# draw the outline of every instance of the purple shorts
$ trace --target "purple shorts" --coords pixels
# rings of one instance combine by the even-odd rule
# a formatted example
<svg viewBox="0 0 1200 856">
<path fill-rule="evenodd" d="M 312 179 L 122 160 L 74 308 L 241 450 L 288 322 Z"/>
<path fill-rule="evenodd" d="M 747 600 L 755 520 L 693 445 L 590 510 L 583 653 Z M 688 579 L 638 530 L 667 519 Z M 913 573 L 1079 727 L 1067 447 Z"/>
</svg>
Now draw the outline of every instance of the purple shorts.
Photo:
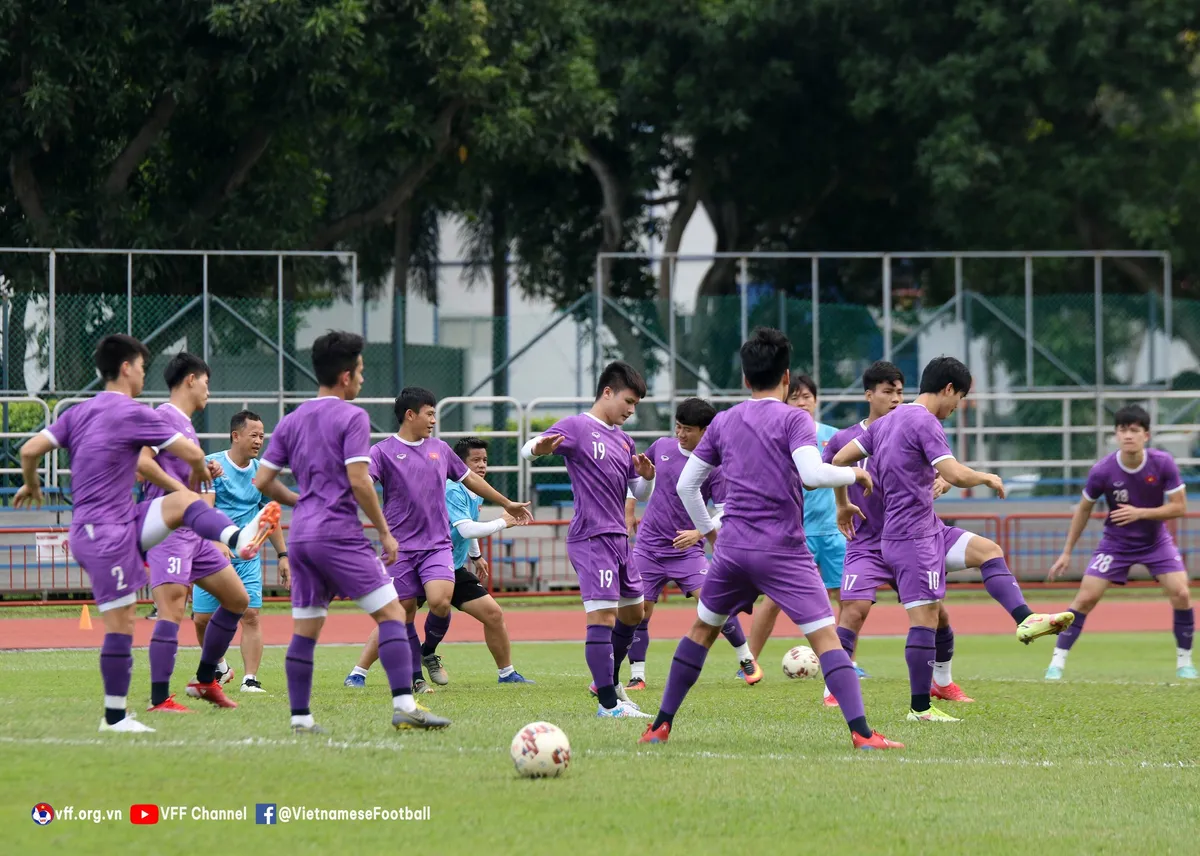
<svg viewBox="0 0 1200 856">
<path fill-rule="evenodd" d="M 1184 563 L 1175 542 L 1169 536 L 1149 548 L 1131 549 L 1106 544 L 1102 541 L 1093 555 L 1084 575 L 1102 578 L 1115 585 L 1125 585 L 1132 565 L 1144 565 L 1153 577 L 1168 573 L 1185 571 Z"/>
<path fill-rule="evenodd" d="M 568 539 L 566 547 L 568 558 L 579 579 L 581 595 L 586 611 L 639 603 L 644 601 L 642 582 L 636 570 L 629 562 L 629 543 L 626 535 L 608 534 L 572 541 Z"/>
<path fill-rule="evenodd" d="M 704 621 L 749 610 L 760 593 L 774 601 L 789 618 L 806 633 L 833 622 L 833 611 L 825 584 L 813 557 L 805 550 L 801 554 L 783 557 L 740 548 L 722 547 L 718 538 L 717 548 L 702 587 L 698 612 Z"/>
<path fill-rule="evenodd" d="M 352 538 L 291 542 L 289 546 L 291 573 L 291 602 L 293 609 L 314 607 L 325 608 L 335 596 L 356 600 L 392 583 L 381 559 L 365 536 Z"/>
<path fill-rule="evenodd" d="M 851 541 L 846 556 L 841 592 L 841 600 L 865 600 L 876 601 L 876 590 L 885 586 L 891 586 L 899 591 L 896 575 L 884 557 L 882 548 L 862 546 L 856 549 Z M 966 545 L 974 534 L 960 528 L 944 526 L 939 536 L 942 573 L 940 580 L 944 597 L 945 573 L 966 569 L 965 555 Z M 906 599 L 901 595 L 901 603 L 928 598 L 923 597 Z M 892 542 L 898 544 L 906 544 L 911 542 Z"/>
<path fill-rule="evenodd" d="M 111 605 L 115 607 L 136 602 L 137 592 L 149 582 L 144 565 L 146 555 L 141 546 L 142 533 L 151 502 L 141 502 L 136 505 L 137 515 L 133 521 L 119 524 L 87 524 L 80 521 L 73 521 L 68 534 L 68 550 L 89 577 L 94 598 L 101 612 Z"/>
<path fill-rule="evenodd" d="M 399 552 L 396 562 L 389 568 L 398 597 L 402 600 L 416 598 L 424 595 L 424 586 L 430 582 L 440 580 L 455 583 L 455 570 L 452 550 L 448 547 L 432 550 Z"/>
<path fill-rule="evenodd" d="M 654 557 L 634 550 L 631 563 L 635 572 L 641 579 L 643 593 L 646 601 L 656 602 L 662 591 L 669 582 L 675 582 L 685 594 L 700 590 L 704 582 L 708 564 L 704 553 L 680 552 L 670 557 Z"/>
<path fill-rule="evenodd" d="M 150 583 L 152 588 L 168 583 L 187 585 L 216 573 L 231 565 L 231 560 L 226 558 L 211 542 L 202 539 L 191 530 L 177 529 L 159 544 L 146 552 L 150 570 Z"/>
</svg>

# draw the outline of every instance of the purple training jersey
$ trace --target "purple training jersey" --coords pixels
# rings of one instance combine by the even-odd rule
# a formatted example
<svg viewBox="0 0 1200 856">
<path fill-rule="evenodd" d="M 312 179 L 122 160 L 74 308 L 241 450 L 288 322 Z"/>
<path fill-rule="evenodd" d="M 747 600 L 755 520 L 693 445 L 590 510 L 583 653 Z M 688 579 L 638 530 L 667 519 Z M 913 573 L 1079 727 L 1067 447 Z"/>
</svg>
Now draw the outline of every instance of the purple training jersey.
<svg viewBox="0 0 1200 856">
<path fill-rule="evenodd" d="M 574 512 L 568 529 L 567 540 L 578 540 L 603 535 L 627 535 L 624 513 L 625 500 L 630 482 L 638 477 L 633 464 L 635 447 L 632 439 L 616 426 L 609 426 L 588 412 L 561 419 L 542 435 L 559 435 L 565 438 L 554 453 L 564 458 L 574 496 Z"/>
<path fill-rule="evenodd" d="M 133 491 L 136 481 L 137 460 L 144 445 L 165 448 L 180 438 L 179 431 L 154 410 L 121 393 L 105 391 L 93 398 L 69 408 L 42 433 L 56 446 L 69 450 L 73 504 L 73 524 L 121 524 L 135 521 L 137 514 Z"/>
<path fill-rule="evenodd" d="M 190 418 L 168 401 L 156 408 L 155 412 L 178 434 L 198 444 L 199 439 Z M 156 460 L 160 467 L 170 476 L 187 486 L 191 475 L 191 468 L 186 462 L 170 454 L 163 456 L 159 455 L 161 448 L 151 444 L 152 451 L 159 456 Z M 167 491 L 147 481 L 144 496 L 147 501 L 166 495 Z"/>
<path fill-rule="evenodd" d="M 856 482 L 847 487 L 847 493 L 850 503 L 858 507 L 864 515 L 864 519 L 856 519 L 854 537 L 850 543 L 856 548 L 873 547 L 878 548 L 885 514 L 884 504 L 881 492 L 874 490 L 870 496 L 865 496 L 863 487 Z M 845 446 L 865 434 L 867 429 L 863 422 L 859 422 L 837 432 L 828 442 L 823 452 L 824 463 L 831 463 L 838 452 Z M 868 458 L 858 464 L 875 478 L 875 469 L 872 465 L 872 459 Z"/>
<path fill-rule="evenodd" d="M 1111 510 L 1120 505 L 1129 505 L 1139 508 L 1157 508 L 1164 504 L 1165 497 L 1185 488 L 1173 457 L 1165 451 L 1146 448 L 1141 465 L 1134 469 L 1126 469 L 1121 462 L 1119 452 L 1110 455 L 1092 466 L 1082 495 L 1089 501 L 1094 502 L 1103 497 L 1109 509 L 1110 517 L 1106 519 L 1100 545 L 1096 548 L 1102 552 L 1125 551 L 1151 547 L 1171 537 L 1164 521 L 1140 520 L 1121 527 L 1111 523 Z"/>
<path fill-rule="evenodd" d="M 299 498 L 294 510 L 289 531 L 289 542 L 328 540 L 334 537 L 366 539 L 358 514 L 358 508 L 346 469 L 350 463 L 370 463 L 370 424 L 366 411 L 336 396 L 323 396 L 303 403 L 280 421 L 271 435 L 261 465 L 278 471 L 290 466 L 297 483 Z"/>
<path fill-rule="evenodd" d="M 706 463 L 720 467 L 725 484 L 725 500 L 718 549 L 726 547 L 778 554 L 808 554 L 802 523 L 803 507 L 802 485 L 792 457 L 793 452 L 805 446 L 818 446 L 815 424 L 807 412 L 774 399 L 750 399 L 716 415 L 693 455 Z"/>
<path fill-rule="evenodd" d="M 383 512 L 392 534 L 403 551 L 427 551 L 450 546 L 450 524 L 445 498 L 446 480 L 460 482 L 469 475 L 469 470 L 452 448 L 439 438 L 430 437 L 413 444 L 392 435 L 371 448 L 369 472 L 373 480 L 383 485 Z"/>
<path fill-rule="evenodd" d="M 704 554 L 703 541 L 683 552 L 674 548 L 673 543 L 679 531 L 691 530 L 695 528 L 677 492 L 678 479 L 691 453 L 683 450 L 675 438 L 661 438 L 653 442 L 646 453 L 656 466 L 655 488 L 638 529 L 635 553 L 644 555 L 671 559 Z M 701 487 L 701 492 L 705 502 L 711 501 L 719 505 L 724 501 L 724 488 L 719 468 L 710 474 Z"/>
<path fill-rule="evenodd" d="M 885 510 L 881 539 L 887 541 L 901 541 L 939 535 L 942 525 L 934 510 L 933 486 L 936 476 L 934 466 L 942 460 L 953 457 L 940 421 L 923 405 L 912 403 L 901 405 L 890 413 L 874 421 L 864 433 L 854 440 L 865 454 L 874 458 L 874 465 L 870 472 L 875 482 L 875 490 L 881 494 Z"/>
</svg>

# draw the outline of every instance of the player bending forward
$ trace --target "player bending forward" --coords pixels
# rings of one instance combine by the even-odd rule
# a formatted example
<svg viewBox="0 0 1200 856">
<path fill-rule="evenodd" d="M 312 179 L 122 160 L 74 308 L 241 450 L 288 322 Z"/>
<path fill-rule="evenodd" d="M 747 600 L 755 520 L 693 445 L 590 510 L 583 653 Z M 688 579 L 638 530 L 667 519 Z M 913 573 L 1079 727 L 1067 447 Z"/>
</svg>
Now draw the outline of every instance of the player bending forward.
<svg viewBox="0 0 1200 856">
<path fill-rule="evenodd" d="M 1099 461 L 1090 471 L 1080 503 L 1071 522 L 1063 552 L 1050 569 L 1049 580 L 1054 580 L 1068 569 L 1072 550 L 1086 526 L 1097 500 L 1103 495 L 1109 510 L 1101 538 L 1069 610 L 1076 617 L 1071 628 L 1060 635 L 1045 680 L 1061 680 L 1069 651 L 1082 631 L 1087 615 L 1094 609 L 1110 584 L 1125 585 L 1131 565 L 1144 565 L 1159 584 L 1173 607 L 1173 627 L 1177 651 L 1176 677 L 1189 680 L 1197 679 L 1197 671 L 1191 662 L 1195 618 L 1190 598 L 1187 573 L 1178 549 L 1164 522 L 1186 515 L 1186 490 L 1173 457 L 1165 451 L 1145 448 L 1150 438 L 1150 417 L 1140 406 L 1123 407 L 1115 414 L 1116 439 L 1120 450 Z"/>
<path fill-rule="evenodd" d="M 642 590 L 646 600 L 645 613 L 630 651 L 631 679 L 626 689 L 640 690 L 645 688 L 645 661 L 649 643 L 648 625 L 658 598 L 668 582 L 674 582 L 689 597 L 698 598 L 708 567 L 702 544 L 705 537 L 695 529 L 677 493 L 677 482 L 686 464 L 717 413 L 710 403 L 698 398 L 688 398 L 678 406 L 675 416 L 675 437 L 657 439 L 645 453 L 655 463 L 657 485 L 641 521 L 631 563 L 642 582 Z M 739 673 L 751 686 L 761 679 L 762 671 L 752 654 L 737 616 L 733 614 L 720 631 L 734 648 L 740 665 Z M 725 496 L 719 470 L 714 470 L 700 487 L 705 503 L 711 499 L 719 513 Z M 715 540 L 715 529 L 708 537 Z"/>
<path fill-rule="evenodd" d="M 361 392 L 364 338 L 350 332 L 331 331 L 313 342 L 312 364 L 319 383 L 318 396 L 300 405 L 278 423 L 254 481 L 259 491 L 266 493 L 282 468 L 291 466 L 300 494 L 290 525 L 292 569 L 291 597 L 294 632 L 285 657 L 292 732 L 319 735 L 327 732 L 315 723 L 310 707 L 315 650 L 332 599 L 338 595 L 355 601 L 378 625 L 379 653 L 392 693 L 392 725 L 398 729 L 436 729 L 450 726 L 450 721 L 417 706 L 412 694 L 412 659 L 404 623 L 405 613 L 385 566 L 396 562 L 398 547 L 382 511 L 369 471 L 371 459 L 370 424 L 366 412 L 350 403 Z M 363 531 L 357 512 L 360 506 L 377 530 L 384 554 L 382 561 Z"/>
<path fill-rule="evenodd" d="M 849 539 L 846 555 L 837 633 L 847 654 L 853 659 L 859 634 L 876 599 L 876 590 L 886 585 L 897 586 L 891 569 L 883 559 L 880 536 L 885 515 L 882 491 L 876 490 L 869 496 L 856 484 L 836 489 L 839 521 Z M 863 375 L 864 395 L 869 407 L 867 419 L 836 433 L 823 451 L 824 460 L 829 464 L 841 448 L 859 437 L 877 420 L 894 410 L 902 401 L 904 376 L 891 362 L 877 361 Z M 944 603 L 939 603 L 931 693 L 932 698 L 962 702 L 973 702 L 952 680 L 951 663 L 954 647 L 954 635 Z M 965 551 L 971 537 L 960 530 L 947 528 L 954 547 L 946 554 L 945 569 L 947 573 L 965 568 Z M 826 685 L 823 702 L 827 706 L 837 706 L 837 701 Z M 934 486 L 935 498 L 950 486 L 939 477 Z M 852 508 L 860 509 L 865 518 L 855 531 Z M 864 467 L 874 477 L 872 459 L 868 459 Z"/>
<path fill-rule="evenodd" d="M 511 644 L 501 608 L 480 582 L 489 572 L 476 539 L 489 536 L 521 523 L 507 510 L 502 517 L 487 523 L 478 523 L 479 512 L 484 500 L 458 480 L 446 479 L 444 483 L 445 504 L 450 524 L 449 534 L 454 570 L 454 582 L 449 604 L 479 621 L 484 627 L 485 642 L 497 665 L 499 684 L 535 683 L 514 670 L 511 659 Z M 481 479 L 487 477 L 488 443 L 480 439 L 472 437 L 459 440 L 453 451 L 473 475 Z M 446 674 L 435 651 L 446 631 L 437 629 L 435 616 L 431 613 L 426 620 L 426 647 L 421 647 L 422 657 L 432 679 Z M 363 687 L 370 665 L 375 661 L 373 657 L 356 665 L 343 684 L 348 687 Z M 422 692 L 419 661 L 414 660 L 415 678 L 414 691 Z M 425 597 L 417 597 L 416 608 L 425 602 Z M 466 569 L 469 559 L 475 571 Z"/>
<path fill-rule="evenodd" d="M 810 487 L 835 487 L 857 482 L 870 490 L 870 477 L 864 470 L 835 468 L 821 462 L 814 423 L 806 412 L 783 403 L 789 386 L 790 342 L 780 331 L 759 328 L 741 348 L 742 373 L 752 398 L 717 415 L 679 477 L 678 493 L 697 530 L 705 535 L 716 528 L 705 506 L 701 486 L 714 468 L 720 466 L 726 487 L 726 501 L 714 557 L 702 587 L 695 624 L 676 649 L 659 714 L 638 741 L 644 743 L 667 742 L 676 713 L 701 672 L 707 653 L 729 616 L 749 607 L 760 594 L 766 594 L 797 624 L 820 659 L 821 668 L 839 700 L 856 749 L 904 748 L 868 727 L 858 677 L 835 632 L 833 610 L 818 569 L 804 541 L 802 483 Z"/>
<path fill-rule="evenodd" d="M 1041 636 L 1063 631 L 1075 619 L 1071 613 L 1036 614 L 1028 607 L 998 545 L 988 539 L 947 526 L 934 512 L 934 481 L 939 474 L 951 485 L 962 488 L 988 486 L 1004 498 L 1003 481 L 995 474 L 978 472 L 954 460 L 941 424 L 968 394 L 972 380 L 966 366 L 952 357 L 938 357 L 923 370 L 917 401 L 903 405 L 869 425 L 868 429 L 836 453 L 832 463 L 843 467 L 874 455 L 872 474 L 883 497 L 884 519 L 880 537 L 882 559 L 894 575 L 899 596 L 911 621 L 905 653 L 910 679 L 910 721 L 954 722 L 959 721 L 930 705 L 938 619 L 945 593 L 946 565 L 980 568 L 986 591 L 1007 610 L 1017 623 L 1016 638 L 1026 644 Z M 850 516 L 862 516 L 861 509 L 850 507 Z"/>
<path fill-rule="evenodd" d="M 641 581 L 629 560 L 629 544 L 625 518 L 625 497 L 630 491 L 638 501 L 648 500 L 654 487 L 655 465 L 647 456 L 637 454 L 632 439 L 620 429 L 647 391 L 644 379 L 628 364 L 618 361 L 606 366 L 598 381 L 596 399 L 589 412 L 558 420 L 545 434 L 531 438 L 521 450 L 526 459 L 553 454 L 564 457 L 576 504 L 566 540 L 568 558 L 579 579 L 587 625 L 584 657 L 593 680 L 590 690 L 600 701 L 596 716 L 611 718 L 648 718 L 628 697 L 619 680 L 619 669 L 628 652 L 644 613 Z"/>
<path fill-rule="evenodd" d="M 99 340 L 94 361 L 106 388 L 101 393 L 66 410 L 52 425 L 27 441 L 20 450 L 24 483 L 13 500 L 16 508 L 42 504 L 37 464 L 53 449 L 64 448 L 70 453 L 74 506 L 69 537 L 70 551 L 87 575 L 106 631 L 99 657 L 104 691 L 104 717 L 98 729 L 103 732 L 135 733 L 155 731 L 127 714 L 126 706 L 133 665 L 132 648 L 137 594 L 148 582 L 145 566 L 146 553 L 183 526 L 203 540 L 221 541 L 242 559 L 251 559 L 279 520 L 280 508 L 273 502 L 259 512 L 247 527 L 240 528 L 188 488 L 136 504 L 132 496 L 141 448 L 153 445 L 188 464 L 188 482 L 198 487 L 211 480 L 201 447 L 181 433 L 154 410 L 133 400 L 142 392 L 150 354 L 144 344 L 127 335 L 112 335 Z"/>
</svg>

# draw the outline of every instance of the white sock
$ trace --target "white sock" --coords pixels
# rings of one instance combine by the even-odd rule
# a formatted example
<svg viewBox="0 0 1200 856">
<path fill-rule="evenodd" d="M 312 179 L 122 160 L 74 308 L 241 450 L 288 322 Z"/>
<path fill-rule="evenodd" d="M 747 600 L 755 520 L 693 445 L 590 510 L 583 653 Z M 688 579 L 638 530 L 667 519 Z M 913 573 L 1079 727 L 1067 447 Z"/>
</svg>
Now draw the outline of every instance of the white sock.
<svg viewBox="0 0 1200 856">
<path fill-rule="evenodd" d="M 824 686 L 823 696 L 827 698 L 831 696 L 832 694 L 827 685 Z"/>
<path fill-rule="evenodd" d="M 498 669 L 498 676 L 501 678 L 507 677 L 515 672 L 515 668 L 511 665 Z"/>
<path fill-rule="evenodd" d="M 393 706 L 395 710 L 410 713 L 417 709 L 415 701 L 411 694 L 405 693 L 393 697 Z"/>
<path fill-rule="evenodd" d="M 645 679 L 645 661 L 631 661 L 630 663 L 631 679 Z"/>
<path fill-rule="evenodd" d="M 123 696 L 121 697 L 104 695 L 104 706 L 106 709 L 117 710 L 126 710 L 127 704 L 127 697 Z"/>
<path fill-rule="evenodd" d="M 1192 665 L 1192 653 L 1191 649 L 1177 648 L 1177 668 L 1183 668 Z"/>
<path fill-rule="evenodd" d="M 751 659 L 753 659 L 748 643 L 744 643 L 736 648 L 735 649 L 735 653 L 739 662 Z"/>
<path fill-rule="evenodd" d="M 253 674 L 245 674 L 243 678 L 242 684 L 244 685 L 252 681 L 256 680 L 256 676 Z"/>
<path fill-rule="evenodd" d="M 1067 659 L 1069 653 L 1069 649 L 1059 648 L 1055 647 L 1051 664 L 1052 667 L 1056 667 L 1061 669 L 1065 667 Z"/>
<path fill-rule="evenodd" d="M 218 669 L 221 670 L 221 669 L 228 670 L 229 668 L 228 664 L 225 658 L 222 658 L 218 664 Z"/>
<path fill-rule="evenodd" d="M 291 725 L 311 728 L 315 723 L 313 715 L 310 714 L 306 715 L 291 715 Z"/>
<path fill-rule="evenodd" d="M 228 545 L 229 539 L 236 533 L 240 531 L 240 527 L 232 524 L 223 529 L 218 540 L 222 543 Z"/>
<path fill-rule="evenodd" d="M 952 683 L 951 670 L 951 662 L 949 661 L 943 663 L 935 662 L 934 666 L 933 681 L 939 686 L 944 687 L 948 686 Z"/>
<path fill-rule="evenodd" d="M 355 666 L 352 671 L 351 675 L 357 675 L 365 677 L 368 675 L 368 670 L 358 666 Z"/>
</svg>

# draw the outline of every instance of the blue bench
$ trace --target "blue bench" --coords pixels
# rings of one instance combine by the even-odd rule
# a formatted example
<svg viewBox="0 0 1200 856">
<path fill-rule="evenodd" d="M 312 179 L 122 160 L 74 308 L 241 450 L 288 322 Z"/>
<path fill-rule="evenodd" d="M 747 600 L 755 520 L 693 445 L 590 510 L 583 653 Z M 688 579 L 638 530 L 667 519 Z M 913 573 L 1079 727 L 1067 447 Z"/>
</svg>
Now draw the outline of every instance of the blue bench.
<svg viewBox="0 0 1200 856">
<path fill-rule="evenodd" d="M 502 565 L 511 566 L 514 572 L 514 578 L 519 564 L 524 563 L 529 567 L 529 576 L 528 581 L 531 588 L 536 588 L 538 579 L 538 567 L 541 557 L 533 556 L 512 555 L 512 550 L 515 544 L 515 540 L 510 538 L 494 539 L 500 548 L 500 554 L 493 553 L 491 561 L 493 565 Z"/>
</svg>

